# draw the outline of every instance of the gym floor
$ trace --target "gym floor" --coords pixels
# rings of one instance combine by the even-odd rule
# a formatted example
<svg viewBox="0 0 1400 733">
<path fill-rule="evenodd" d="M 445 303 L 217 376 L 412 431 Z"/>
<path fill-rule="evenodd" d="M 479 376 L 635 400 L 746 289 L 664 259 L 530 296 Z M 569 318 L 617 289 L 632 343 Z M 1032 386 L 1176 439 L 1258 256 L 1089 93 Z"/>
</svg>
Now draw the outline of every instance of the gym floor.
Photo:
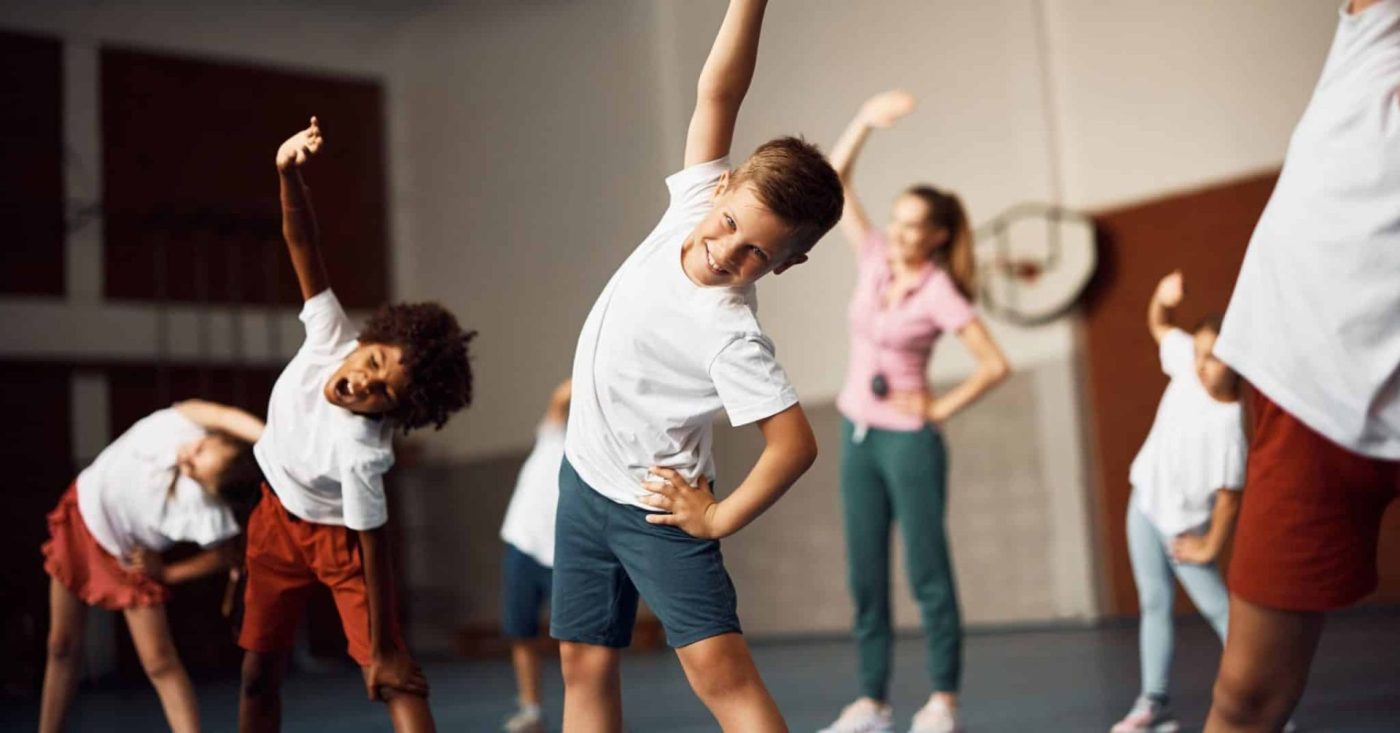
<svg viewBox="0 0 1400 733">
<path fill-rule="evenodd" d="M 1136 626 L 1116 623 L 1103 628 L 972 632 L 967 638 L 963 705 L 967 729 L 973 733 L 1027 731 L 1105 732 L 1129 707 L 1138 689 Z M 1370 609 L 1335 615 L 1324 635 L 1308 688 L 1296 716 L 1301 731 L 1365 733 L 1400 730 L 1400 609 Z M 757 663 L 794 732 L 812 732 L 827 724 L 854 693 L 854 649 L 844 639 L 755 641 Z M 440 731 L 494 731 L 513 708 L 514 686 L 508 661 L 429 660 L 425 667 L 433 686 L 432 700 Z M 715 730 L 712 720 L 691 694 L 673 654 L 664 652 L 628 654 L 623 662 L 624 705 L 628 731 L 684 733 Z M 364 701 L 358 671 L 348 666 L 327 673 L 293 675 L 286 687 L 284 731 L 347 732 L 387 730 L 387 720 L 373 704 Z M 1207 627 L 1194 618 L 1178 622 L 1177 653 L 1173 673 L 1173 704 L 1187 731 L 1201 729 L 1220 647 Z M 151 688 L 86 686 L 78 693 L 69 728 L 76 731 L 161 730 L 165 724 Z M 921 642 L 913 636 L 898 640 L 892 698 L 900 731 L 926 696 Z M 233 679 L 198 684 L 206 732 L 235 731 L 237 684 Z M 37 718 L 37 700 L 0 708 L 0 730 L 34 730 Z M 546 664 L 545 710 L 556 730 L 563 696 L 555 659 Z"/>
</svg>

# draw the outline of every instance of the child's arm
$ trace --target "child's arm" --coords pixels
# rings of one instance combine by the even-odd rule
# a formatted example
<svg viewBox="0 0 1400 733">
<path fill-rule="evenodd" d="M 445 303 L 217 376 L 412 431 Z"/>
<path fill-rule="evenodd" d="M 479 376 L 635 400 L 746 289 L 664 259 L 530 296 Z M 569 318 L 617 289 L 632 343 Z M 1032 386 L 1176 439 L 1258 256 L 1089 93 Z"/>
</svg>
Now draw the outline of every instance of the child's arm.
<svg viewBox="0 0 1400 733">
<path fill-rule="evenodd" d="M 1164 277 L 1159 283 L 1150 302 L 1147 319 L 1149 330 L 1156 342 L 1160 343 L 1165 334 L 1174 328 L 1171 317 L 1171 310 L 1181 303 L 1184 295 L 1184 284 L 1181 270 L 1176 270 Z"/>
<path fill-rule="evenodd" d="M 264 426 L 264 422 L 251 414 L 237 408 L 203 400 L 192 399 L 179 402 L 174 405 L 174 409 L 192 422 L 207 430 L 216 430 L 224 432 L 249 443 L 256 443 L 261 436 Z"/>
<path fill-rule="evenodd" d="M 426 697 L 429 690 L 427 681 L 421 670 L 405 651 L 396 649 L 393 643 L 388 614 L 390 589 L 394 581 L 385 526 L 357 532 L 362 555 L 370 619 L 371 663 L 365 671 L 365 682 L 369 700 L 386 700 L 382 687 Z"/>
<path fill-rule="evenodd" d="M 1177 562 L 1189 564 L 1210 564 L 1216 560 L 1231 536 L 1240 505 L 1240 491 L 1222 488 L 1216 492 L 1216 499 L 1212 514 L 1210 528 L 1204 536 L 1186 534 L 1180 535 L 1173 541 L 1172 554 Z"/>
<path fill-rule="evenodd" d="M 899 89 L 875 95 L 866 101 L 832 149 L 830 160 L 843 185 L 844 195 L 844 206 L 842 218 L 839 223 L 841 231 L 851 245 L 858 250 L 872 226 L 868 216 L 854 190 L 853 173 L 855 161 L 871 131 L 877 128 L 888 128 L 898 119 L 912 111 L 915 105 L 915 97 Z"/>
<path fill-rule="evenodd" d="M 300 169 L 320 148 L 322 141 L 317 119 L 312 117 L 308 128 L 296 134 L 283 143 L 277 152 L 276 163 L 279 174 L 283 233 L 304 301 L 309 299 L 330 287 L 323 259 L 319 250 L 317 226 L 309 192 L 302 179 Z"/>
<path fill-rule="evenodd" d="M 642 500 L 649 505 L 666 510 L 670 514 L 648 514 L 647 522 L 679 527 L 692 536 L 704 539 L 716 539 L 731 535 L 751 522 L 778 500 L 815 461 L 818 450 L 815 437 L 799 403 L 757 423 L 767 445 L 745 480 L 724 501 L 716 501 L 703 475 L 698 486 L 691 487 L 678 472 L 668 468 L 654 467 L 650 471 L 666 480 L 661 483 L 643 483 L 649 492 Z"/>
<path fill-rule="evenodd" d="M 761 25 L 767 0 L 731 0 L 728 9 L 697 83 L 697 100 L 688 131 L 684 159 L 684 167 L 719 159 L 729 154 L 737 115 L 751 82 L 755 68 Z"/>
<path fill-rule="evenodd" d="M 133 549 L 128 557 L 128 563 L 132 571 L 142 574 L 164 584 L 173 585 L 187 582 L 228 569 L 237 563 L 237 555 L 235 543 L 231 541 L 226 541 L 202 551 L 182 561 L 166 566 L 160 554 L 140 546 Z"/>
</svg>

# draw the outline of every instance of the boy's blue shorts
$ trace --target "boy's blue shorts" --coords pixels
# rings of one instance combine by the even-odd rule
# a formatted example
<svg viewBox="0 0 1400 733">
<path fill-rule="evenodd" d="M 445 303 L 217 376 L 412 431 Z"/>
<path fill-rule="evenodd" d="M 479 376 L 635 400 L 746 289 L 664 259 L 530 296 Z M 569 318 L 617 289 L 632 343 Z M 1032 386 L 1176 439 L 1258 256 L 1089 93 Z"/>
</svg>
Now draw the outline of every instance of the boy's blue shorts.
<svg viewBox="0 0 1400 733">
<path fill-rule="evenodd" d="M 629 646 L 640 594 L 661 622 L 669 645 L 678 648 L 721 634 L 740 632 L 735 589 L 723 564 L 719 540 L 700 540 L 675 527 L 649 524 L 644 518 L 649 512 L 638 507 L 616 503 L 587 486 L 566 459 L 561 463 L 550 634 L 558 640 L 618 648 Z"/>
<path fill-rule="evenodd" d="M 502 635 L 509 639 L 530 639 L 538 636 L 540 614 L 543 606 L 551 599 L 551 569 L 507 542 L 502 569 L 503 595 Z"/>
</svg>

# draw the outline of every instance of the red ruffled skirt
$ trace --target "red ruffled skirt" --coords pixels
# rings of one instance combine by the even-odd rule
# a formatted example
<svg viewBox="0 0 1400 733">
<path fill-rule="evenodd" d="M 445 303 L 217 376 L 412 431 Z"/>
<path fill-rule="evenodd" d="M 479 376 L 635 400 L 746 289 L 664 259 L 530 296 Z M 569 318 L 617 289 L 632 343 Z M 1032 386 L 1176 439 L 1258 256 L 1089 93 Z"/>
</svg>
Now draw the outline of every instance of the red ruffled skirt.
<svg viewBox="0 0 1400 733">
<path fill-rule="evenodd" d="M 45 571 L 85 603 L 111 610 L 121 610 L 163 604 L 168 600 L 170 593 L 166 586 L 143 575 L 129 571 L 91 535 L 79 511 L 75 481 L 63 495 L 55 509 L 47 515 L 50 539 L 42 545 Z"/>
</svg>

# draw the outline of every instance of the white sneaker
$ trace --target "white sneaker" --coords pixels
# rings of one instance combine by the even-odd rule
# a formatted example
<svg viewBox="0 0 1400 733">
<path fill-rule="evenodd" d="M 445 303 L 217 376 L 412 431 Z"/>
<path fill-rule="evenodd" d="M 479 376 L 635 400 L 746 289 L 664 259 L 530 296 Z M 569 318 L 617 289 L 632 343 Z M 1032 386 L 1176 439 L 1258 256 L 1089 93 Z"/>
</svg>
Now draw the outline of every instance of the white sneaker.
<svg viewBox="0 0 1400 733">
<path fill-rule="evenodd" d="M 916 713 L 911 724 L 910 733 L 960 733 L 964 730 L 959 721 L 956 711 L 947 705 L 941 698 L 931 697 L 927 704 Z"/>
<path fill-rule="evenodd" d="M 889 706 L 864 697 L 844 708 L 836 721 L 817 733 L 892 733 L 893 729 L 891 710 Z"/>
<path fill-rule="evenodd" d="M 504 723 L 503 730 L 507 733 L 547 733 L 542 714 L 538 706 L 531 705 L 522 707 Z"/>
<path fill-rule="evenodd" d="M 1180 728 L 1178 721 L 1166 706 L 1148 697 L 1139 697 L 1127 716 L 1111 727 L 1111 733 L 1176 733 Z"/>
</svg>

